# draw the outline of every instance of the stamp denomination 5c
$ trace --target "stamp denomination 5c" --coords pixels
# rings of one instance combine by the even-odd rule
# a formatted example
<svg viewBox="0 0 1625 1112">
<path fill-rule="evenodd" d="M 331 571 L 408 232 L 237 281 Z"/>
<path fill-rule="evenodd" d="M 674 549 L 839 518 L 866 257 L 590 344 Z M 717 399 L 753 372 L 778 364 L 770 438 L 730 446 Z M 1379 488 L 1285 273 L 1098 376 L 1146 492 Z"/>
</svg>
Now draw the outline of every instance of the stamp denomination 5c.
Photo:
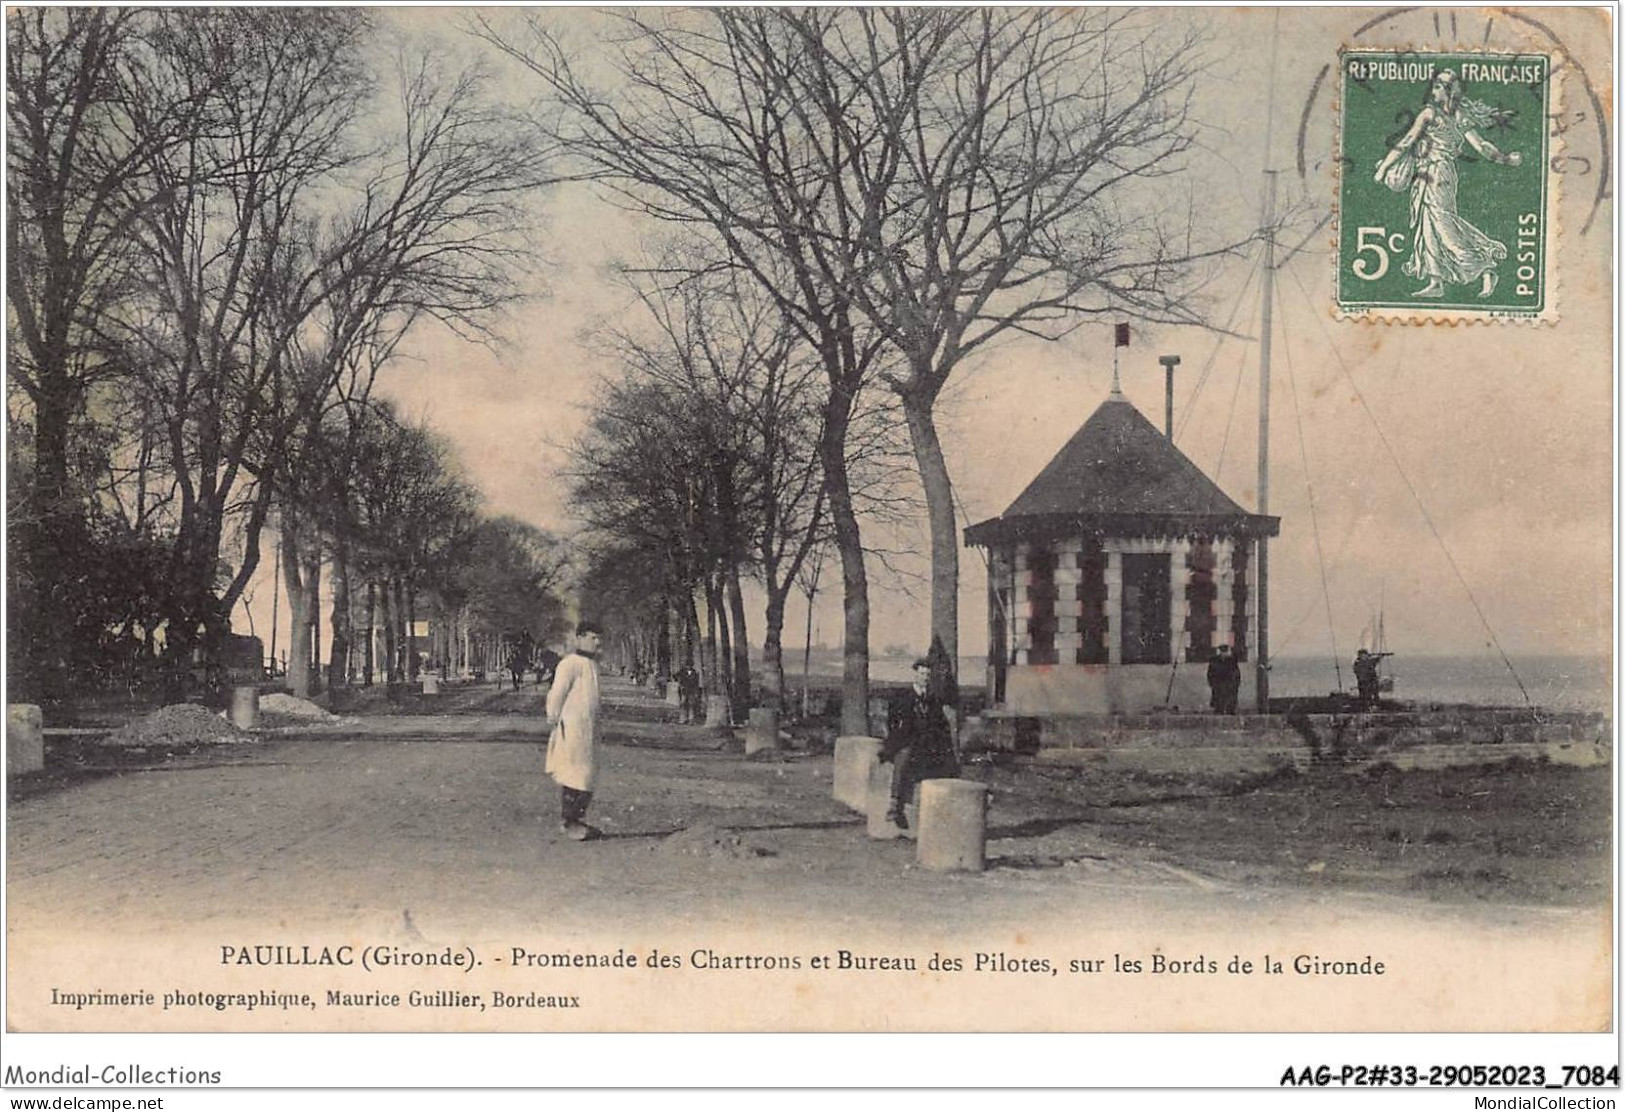
<svg viewBox="0 0 1625 1112">
<path fill-rule="evenodd" d="M 1554 110 L 1550 58 L 1542 54 L 1496 54 L 1390 50 L 1352 50 L 1341 53 L 1339 224 L 1335 294 L 1339 313 L 1403 320 L 1555 319 L 1548 122 Z"/>
</svg>

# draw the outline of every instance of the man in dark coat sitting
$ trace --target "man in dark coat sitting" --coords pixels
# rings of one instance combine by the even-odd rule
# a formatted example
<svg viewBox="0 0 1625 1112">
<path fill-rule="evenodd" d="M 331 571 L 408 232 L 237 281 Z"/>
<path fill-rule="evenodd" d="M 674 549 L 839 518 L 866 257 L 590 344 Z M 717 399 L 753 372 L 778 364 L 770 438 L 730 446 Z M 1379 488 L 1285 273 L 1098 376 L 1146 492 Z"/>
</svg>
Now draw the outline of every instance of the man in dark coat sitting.
<svg viewBox="0 0 1625 1112">
<path fill-rule="evenodd" d="M 1210 699 L 1213 712 L 1223 715 L 1232 715 L 1236 713 L 1238 696 L 1241 679 L 1239 664 L 1228 645 L 1221 643 L 1207 665 L 1207 678 L 1210 689 Z"/>
<path fill-rule="evenodd" d="M 922 658 L 913 665 L 913 689 L 907 696 L 892 703 L 888 710 L 888 732 L 879 756 L 881 761 L 894 763 L 891 807 L 887 818 L 897 826 L 907 828 L 904 806 L 912 800 L 914 786 L 922 780 L 957 777 L 960 771 L 952 730 L 952 710 L 931 689 L 932 663 Z"/>
</svg>

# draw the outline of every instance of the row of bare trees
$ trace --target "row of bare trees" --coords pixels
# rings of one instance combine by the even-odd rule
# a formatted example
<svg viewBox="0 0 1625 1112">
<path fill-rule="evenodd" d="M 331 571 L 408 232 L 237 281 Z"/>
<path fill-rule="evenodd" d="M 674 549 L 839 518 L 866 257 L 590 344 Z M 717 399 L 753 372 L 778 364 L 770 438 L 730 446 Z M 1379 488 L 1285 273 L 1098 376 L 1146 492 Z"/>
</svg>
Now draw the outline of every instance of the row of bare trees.
<svg viewBox="0 0 1625 1112">
<path fill-rule="evenodd" d="M 753 694 L 743 580 L 754 579 L 765 597 L 762 635 L 765 696 L 776 705 L 784 699 L 783 629 L 788 601 L 811 554 L 830 537 L 828 490 L 821 453 L 827 384 L 816 361 L 761 288 L 731 268 L 702 265 L 692 253 L 674 252 L 626 277 L 640 312 L 599 332 L 603 352 L 620 370 L 600 391 L 588 429 L 574 446 L 571 495 L 600 568 L 585 604 L 639 608 L 655 650 L 639 655 L 659 673 L 697 662 L 710 692 L 728 696 L 738 717 Z M 905 500 L 890 466 L 897 452 L 881 412 L 861 409 L 842 460 L 868 477 L 860 501 L 874 513 L 893 511 Z M 647 598 L 637 599 L 616 567 L 635 567 Z"/>
<path fill-rule="evenodd" d="M 538 122 L 580 176 L 597 183 L 604 196 L 703 245 L 697 274 L 726 274 L 727 294 L 750 285 L 799 373 L 802 437 L 821 474 L 820 514 L 826 514 L 843 575 L 845 631 L 842 729 L 863 733 L 868 696 L 869 585 L 852 460 L 874 392 L 889 392 L 904 418 L 928 513 L 932 564 L 930 633 L 957 657 L 958 534 L 953 491 L 935 423 L 937 401 L 963 367 L 1002 336 L 1056 337 L 1108 312 L 1168 323 L 1198 320 L 1188 300 L 1193 281 L 1225 248 L 1201 245 L 1192 232 L 1190 203 L 1163 187 L 1195 140 L 1190 107 L 1201 60 L 1201 30 L 1181 16 L 1132 10 L 910 7 L 621 11 L 593 30 L 605 49 L 584 57 L 547 13 L 481 18 L 475 32 L 527 69 L 546 97 Z M 667 375 L 643 373 L 600 416 L 671 409 Z M 702 458 L 670 461 L 686 482 L 709 482 Z M 664 534 L 647 542 L 672 550 L 671 566 L 686 567 L 684 541 Z M 585 456 L 609 459 L 602 422 Z M 675 486 L 661 493 L 675 505 L 694 496 Z M 590 482 L 582 494 L 589 508 L 604 501 Z M 715 453 L 714 443 L 697 437 L 683 445 Z M 672 336 L 669 355 L 690 346 L 691 338 Z M 626 528 L 625 514 L 600 523 Z"/>
<path fill-rule="evenodd" d="M 14 685 L 50 702 L 111 628 L 163 629 L 164 654 L 177 670 L 217 650 L 259 565 L 263 530 L 278 528 L 299 640 L 311 637 L 319 569 L 331 543 L 344 594 L 352 567 L 346 515 L 365 514 L 376 529 L 390 511 L 338 496 L 360 469 L 377 462 L 366 449 L 373 382 L 409 329 L 430 318 L 475 337 L 514 296 L 527 199 L 546 179 L 546 151 L 528 128 L 492 106 L 484 76 L 400 49 L 381 67 L 380 33 L 361 9 L 20 8 L 7 16 L 8 392 L 12 485 L 8 491 L 14 624 L 8 652 Z M 371 552 L 390 552 L 387 581 L 410 584 L 447 531 L 395 523 L 408 534 Z"/>
</svg>

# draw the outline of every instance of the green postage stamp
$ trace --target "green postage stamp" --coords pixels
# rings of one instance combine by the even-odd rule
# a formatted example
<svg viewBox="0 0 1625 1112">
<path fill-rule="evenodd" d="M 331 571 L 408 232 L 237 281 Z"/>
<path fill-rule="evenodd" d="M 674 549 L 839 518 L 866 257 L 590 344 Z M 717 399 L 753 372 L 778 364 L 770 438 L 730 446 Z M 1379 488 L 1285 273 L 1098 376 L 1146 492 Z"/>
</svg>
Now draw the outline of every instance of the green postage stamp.
<svg viewBox="0 0 1625 1112">
<path fill-rule="evenodd" d="M 1550 56 L 1407 50 L 1349 50 L 1341 53 L 1340 175 L 1335 294 L 1339 315 L 1404 320 L 1555 319 L 1552 256 L 1554 248 L 1547 123 L 1554 111 Z"/>
</svg>

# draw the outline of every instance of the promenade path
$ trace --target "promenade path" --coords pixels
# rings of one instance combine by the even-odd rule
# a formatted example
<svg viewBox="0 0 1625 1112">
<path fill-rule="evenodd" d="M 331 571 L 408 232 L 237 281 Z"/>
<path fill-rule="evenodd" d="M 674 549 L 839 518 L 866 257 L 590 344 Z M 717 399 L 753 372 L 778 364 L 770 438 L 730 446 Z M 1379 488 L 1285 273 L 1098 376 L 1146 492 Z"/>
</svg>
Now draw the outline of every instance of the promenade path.
<svg viewBox="0 0 1625 1112">
<path fill-rule="evenodd" d="M 892 953 L 979 952 L 1107 961 L 1114 952 L 1228 959 L 1233 954 L 1385 954 L 1411 977 L 1435 976 L 1442 954 L 1469 978 L 1488 960 L 1512 969 L 1535 946 L 1543 964 L 1527 974 L 1546 997 L 1592 965 L 1606 908 L 1435 901 L 1318 882 L 1325 865 L 1307 861 L 1287 868 L 1311 883 L 1286 883 L 1247 864 L 1195 861 L 1160 844 L 1158 812 L 1191 804 L 1177 792 L 1104 808 L 1041 776 L 985 767 L 972 771 L 993 781 L 986 873 L 950 876 L 918 868 L 910 841 L 872 842 L 860 817 L 832 799 L 830 755 L 795 751 L 749 760 L 726 734 L 671 723 L 668 708 L 622 682 L 608 679 L 604 772 L 590 817 L 605 837 L 582 845 L 559 834 L 557 790 L 542 772 L 546 732 L 537 688 L 498 693 L 492 686 L 448 692 L 442 714 L 373 716 L 223 747 L 163 766 L 85 781 L 10 804 L 7 827 L 7 918 L 14 982 L 21 968 L 118 968 L 120 938 L 138 955 L 173 944 L 200 961 L 224 946 L 356 937 L 429 948 L 480 941 L 545 949 L 651 947 Z M 1531 1023 L 1578 1006 L 1568 990 L 1544 1004 L 1529 995 Z M 1019 1025 L 1065 1025 L 1063 1003 L 1051 1000 Z M 942 1013 L 944 1023 L 975 1023 L 974 1000 Z M 1309 996 L 1294 1004 L 1312 1018 L 1324 1005 Z M 1221 1008 L 1214 1022 L 1235 1024 L 1234 1011 Z M 1482 1012 L 1462 997 L 1467 1023 Z M 1167 1022 L 1155 1008 L 1137 1023 Z"/>
</svg>

